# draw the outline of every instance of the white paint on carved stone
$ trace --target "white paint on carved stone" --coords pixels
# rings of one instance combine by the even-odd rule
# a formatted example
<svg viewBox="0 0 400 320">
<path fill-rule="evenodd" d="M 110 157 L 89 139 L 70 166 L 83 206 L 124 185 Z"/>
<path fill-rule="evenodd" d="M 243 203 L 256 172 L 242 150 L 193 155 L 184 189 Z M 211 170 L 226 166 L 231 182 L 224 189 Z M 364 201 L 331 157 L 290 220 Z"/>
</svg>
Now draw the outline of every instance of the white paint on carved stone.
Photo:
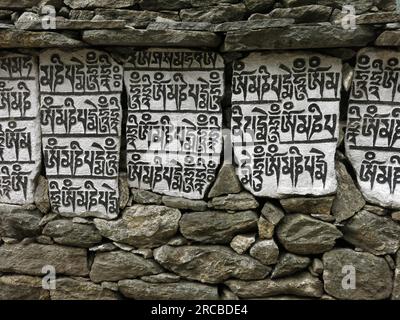
<svg viewBox="0 0 400 320">
<path fill-rule="evenodd" d="M 222 58 L 217 53 L 185 50 L 153 49 L 133 52 L 127 60 L 124 75 L 128 96 L 127 151 L 128 179 L 131 187 L 149 190 L 166 195 L 198 199 L 203 198 L 210 185 L 215 178 L 222 147 L 222 115 L 220 103 L 224 90 L 224 66 Z"/>
<path fill-rule="evenodd" d="M 38 89 L 37 81 L 38 73 L 37 58 L 32 56 L 10 53 L 1 53 L 0 58 L 0 174 L 0 203 L 21 204 L 30 204 L 34 202 L 33 196 L 35 191 L 36 181 L 41 165 L 41 152 L 39 106 Z"/>
<path fill-rule="evenodd" d="M 253 53 L 241 60 L 234 63 L 232 90 L 232 118 L 231 123 L 234 154 L 238 167 L 237 171 L 242 184 L 255 195 L 279 198 L 289 195 L 325 195 L 335 192 L 337 186 L 334 159 L 338 136 L 339 108 L 342 64 L 339 59 L 318 54 L 299 52 L 291 53 Z"/>
<path fill-rule="evenodd" d="M 106 218 L 115 218 L 118 214 L 118 184 L 120 143 L 122 110 L 120 102 L 123 83 L 123 68 L 113 60 L 109 54 L 100 51 L 88 49 L 69 52 L 58 50 L 47 50 L 40 54 L 40 61 L 41 119 L 44 160 L 47 177 L 49 181 L 49 195 L 53 211 L 66 215 L 91 216 Z"/>
<path fill-rule="evenodd" d="M 358 183 L 365 198 L 372 203 L 393 208 L 400 208 L 400 79 L 400 52 L 396 51 L 368 48 L 364 48 L 358 53 L 356 68 L 354 74 L 348 112 L 348 122 L 346 134 L 346 153 L 355 170 Z"/>
</svg>

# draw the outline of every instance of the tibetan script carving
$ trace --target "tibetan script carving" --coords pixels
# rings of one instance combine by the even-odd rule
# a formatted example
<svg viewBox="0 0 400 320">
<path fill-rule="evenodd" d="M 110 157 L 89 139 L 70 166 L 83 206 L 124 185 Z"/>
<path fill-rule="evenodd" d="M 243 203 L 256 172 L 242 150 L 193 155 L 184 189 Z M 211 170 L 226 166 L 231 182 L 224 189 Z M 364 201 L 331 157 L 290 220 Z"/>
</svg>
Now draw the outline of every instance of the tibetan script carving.
<svg viewBox="0 0 400 320">
<path fill-rule="evenodd" d="M 58 50 L 48 50 L 40 55 L 40 70 L 39 81 L 40 85 L 41 119 L 44 161 L 49 184 L 49 195 L 53 211 L 66 214 L 89 215 L 110 218 L 116 217 L 118 213 L 118 183 L 120 139 L 122 110 L 120 101 L 123 85 L 123 68 L 114 61 L 108 53 L 87 49 L 71 52 L 65 52 Z"/>
<path fill-rule="evenodd" d="M 254 53 L 234 64 L 232 87 L 232 115 L 231 124 L 234 153 L 238 166 L 238 175 L 243 185 L 255 195 L 280 198 L 286 195 L 323 195 L 335 192 L 337 184 L 334 163 L 334 157 L 338 138 L 339 106 L 341 82 L 341 61 L 335 58 L 314 54 L 298 52 L 277 54 Z"/>
<path fill-rule="evenodd" d="M 367 48 L 361 50 L 357 57 L 357 63 L 354 76 L 348 111 L 348 122 L 346 134 L 346 152 L 356 172 L 358 183 L 365 197 L 371 202 L 385 206 L 396 208 L 400 208 L 400 53 L 396 51 L 382 50 Z"/>
<path fill-rule="evenodd" d="M 183 50 L 154 49 L 146 51 L 136 51 L 127 59 L 124 76 L 128 94 L 127 147 L 127 161 L 129 182 L 131 187 L 146 189 L 173 196 L 181 196 L 194 199 L 203 198 L 210 184 L 214 180 L 219 162 L 222 145 L 221 123 L 222 115 L 220 104 L 224 89 L 223 66 L 222 58 L 217 53 Z"/>
<path fill-rule="evenodd" d="M 35 188 L 35 180 L 39 172 L 41 164 L 41 151 L 38 87 L 37 82 L 38 74 L 37 59 L 31 56 L 16 54 L 0 54 L 0 61 L 0 203 L 25 204 L 33 203 L 33 196 Z"/>
</svg>

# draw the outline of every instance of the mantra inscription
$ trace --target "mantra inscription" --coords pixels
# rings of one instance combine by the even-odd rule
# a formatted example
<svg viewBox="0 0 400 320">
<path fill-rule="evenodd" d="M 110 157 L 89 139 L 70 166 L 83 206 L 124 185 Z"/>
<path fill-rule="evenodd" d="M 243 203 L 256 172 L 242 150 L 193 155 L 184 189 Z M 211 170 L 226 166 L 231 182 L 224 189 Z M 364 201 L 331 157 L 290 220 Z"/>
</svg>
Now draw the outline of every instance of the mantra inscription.
<svg viewBox="0 0 400 320">
<path fill-rule="evenodd" d="M 104 52 L 88 49 L 69 52 L 57 50 L 47 50 L 40 55 L 40 71 L 39 78 L 40 88 L 41 120 L 44 162 L 49 183 L 49 195 L 53 211 L 67 214 L 90 215 L 108 218 L 116 217 L 118 213 L 118 184 L 120 139 L 122 110 L 120 101 L 123 84 L 123 68 L 112 59 L 110 55 Z"/>
<path fill-rule="evenodd" d="M 233 149 L 238 166 L 238 175 L 243 185 L 254 194 L 258 196 L 279 197 L 295 194 L 325 195 L 336 191 L 336 179 L 334 159 L 338 137 L 339 108 L 341 81 L 341 60 L 317 54 L 297 52 L 298 53 L 253 53 L 246 58 L 234 63 L 232 87 L 232 117 L 231 122 Z"/>
<path fill-rule="evenodd" d="M 38 74 L 37 59 L 33 56 L 6 53 L 0 55 L 0 203 L 27 204 L 34 203 L 35 179 L 39 173 L 41 160 L 40 128 L 37 78 Z"/>
<path fill-rule="evenodd" d="M 400 53 L 396 51 L 382 50 L 367 48 L 361 50 L 358 55 L 349 105 L 348 114 L 348 122 L 346 136 L 346 152 L 356 172 L 358 182 L 365 197 L 371 202 L 382 205 L 396 208 L 400 208 Z"/>
<path fill-rule="evenodd" d="M 207 52 L 183 50 L 154 49 L 133 52 L 127 60 L 124 69 L 124 75 L 128 96 L 127 143 L 127 162 L 129 183 L 131 187 L 146 189 L 168 195 L 199 199 L 204 197 L 208 187 L 215 178 L 222 147 L 222 135 L 221 131 L 222 115 L 220 103 L 224 90 L 224 65 L 221 57 L 213 52 Z"/>
</svg>

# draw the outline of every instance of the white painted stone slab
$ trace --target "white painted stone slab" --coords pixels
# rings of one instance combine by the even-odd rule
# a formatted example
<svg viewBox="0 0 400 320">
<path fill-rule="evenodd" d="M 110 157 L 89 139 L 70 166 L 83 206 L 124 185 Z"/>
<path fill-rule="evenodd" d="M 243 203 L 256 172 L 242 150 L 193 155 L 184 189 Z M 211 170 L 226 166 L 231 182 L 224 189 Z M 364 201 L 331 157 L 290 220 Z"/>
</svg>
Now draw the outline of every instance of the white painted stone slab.
<svg viewBox="0 0 400 320">
<path fill-rule="evenodd" d="M 128 180 L 131 187 L 149 190 L 163 194 L 194 199 L 200 199 L 204 197 L 210 185 L 215 178 L 222 147 L 222 115 L 220 103 L 224 90 L 224 66 L 222 58 L 217 53 L 185 50 L 152 49 L 150 50 L 133 52 L 127 60 L 124 75 L 128 96 L 127 151 Z"/>
<path fill-rule="evenodd" d="M 33 197 L 36 185 L 36 181 L 41 165 L 41 152 L 38 84 L 38 73 L 37 58 L 32 56 L 10 53 L 0 53 L 0 60 L 0 203 L 21 204 L 29 204 L 34 202 Z"/>
<path fill-rule="evenodd" d="M 123 68 L 113 60 L 109 54 L 100 51 L 88 49 L 69 52 L 58 50 L 46 50 L 40 56 L 40 63 L 41 119 L 44 162 L 49 183 L 49 194 L 53 211 L 66 215 L 77 216 L 93 216 L 105 218 L 115 218 L 118 214 L 118 188 L 119 158 L 122 110 L 120 101 L 123 85 Z"/>
<path fill-rule="evenodd" d="M 232 116 L 231 123 L 234 154 L 238 166 L 237 173 L 244 187 L 255 195 L 279 198 L 291 195 L 325 195 L 335 192 L 337 186 L 334 159 L 338 135 L 340 89 L 341 83 L 341 60 L 314 53 L 294 52 L 292 53 L 253 53 L 241 60 L 234 63 L 232 90 Z"/>
<path fill-rule="evenodd" d="M 358 183 L 365 198 L 370 202 L 387 207 L 400 208 L 400 52 L 388 50 L 369 48 L 364 48 L 358 53 L 351 93 L 348 112 L 348 122 L 346 134 L 346 153 L 355 170 Z"/>
</svg>

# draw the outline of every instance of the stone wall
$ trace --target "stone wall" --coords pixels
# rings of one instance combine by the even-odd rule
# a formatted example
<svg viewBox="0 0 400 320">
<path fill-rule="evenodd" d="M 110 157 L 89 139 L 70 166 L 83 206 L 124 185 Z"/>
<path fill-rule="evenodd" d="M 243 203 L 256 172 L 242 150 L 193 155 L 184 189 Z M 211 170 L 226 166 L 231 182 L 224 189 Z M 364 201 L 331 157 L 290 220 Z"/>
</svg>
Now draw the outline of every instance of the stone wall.
<svg viewBox="0 0 400 320">
<path fill-rule="evenodd" d="M 0 278 L 0 299 L 355 299 L 398 299 L 400 295 L 400 225 L 398 133 L 400 97 L 400 18 L 394 0 L 351 0 L 356 12 L 355 29 L 344 28 L 342 6 L 349 3 L 344 0 L 85 0 L 0 0 Z M 45 273 L 56 271 L 55 289 L 41 285 Z M 49 19 L 49 5 L 56 10 L 55 20 Z M 47 29 L 52 20 L 57 29 Z"/>
</svg>

